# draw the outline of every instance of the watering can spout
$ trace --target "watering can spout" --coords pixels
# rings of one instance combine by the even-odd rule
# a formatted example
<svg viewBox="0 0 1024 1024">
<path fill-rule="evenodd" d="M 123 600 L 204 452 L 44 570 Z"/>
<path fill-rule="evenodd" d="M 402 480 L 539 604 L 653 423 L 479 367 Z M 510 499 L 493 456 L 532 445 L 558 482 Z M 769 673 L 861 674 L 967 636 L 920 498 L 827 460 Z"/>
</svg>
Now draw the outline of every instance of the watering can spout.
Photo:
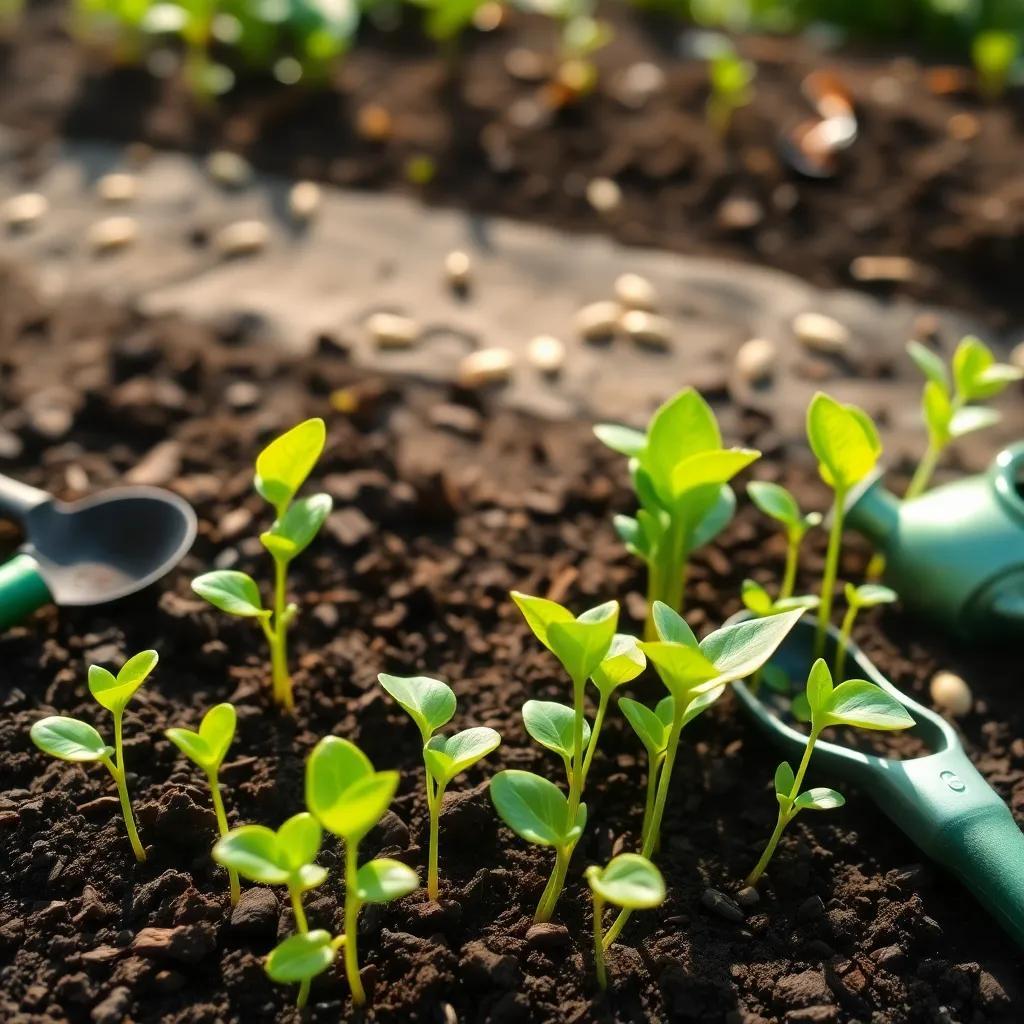
<svg viewBox="0 0 1024 1024">
<path fill-rule="evenodd" d="M 845 516 L 847 524 L 871 540 L 875 547 L 884 552 L 895 543 L 899 531 L 900 515 L 900 501 L 890 492 L 883 488 L 880 474 L 870 477 L 849 495 Z"/>
</svg>

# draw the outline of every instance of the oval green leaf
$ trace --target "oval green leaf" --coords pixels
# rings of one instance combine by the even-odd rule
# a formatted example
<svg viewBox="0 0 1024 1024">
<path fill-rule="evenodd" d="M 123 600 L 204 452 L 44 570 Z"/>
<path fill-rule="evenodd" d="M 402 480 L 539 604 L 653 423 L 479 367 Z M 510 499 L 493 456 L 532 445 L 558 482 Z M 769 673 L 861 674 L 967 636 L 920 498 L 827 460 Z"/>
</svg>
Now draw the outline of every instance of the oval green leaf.
<svg viewBox="0 0 1024 1024">
<path fill-rule="evenodd" d="M 823 727 L 831 725 L 846 725 L 873 730 L 890 731 L 912 727 L 915 723 L 903 704 L 880 687 L 866 680 L 848 680 L 835 687 L 830 696 L 823 718 Z"/>
<path fill-rule="evenodd" d="M 658 637 L 664 642 L 681 644 L 694 648 L 698 648 L 698 641 L 692 630 L 681 616 L 668 605 L 660 601 L 655 601 L 652 610 L 652 616 Z"/>
<path fill-rule="evenodd" d="M 806 693 L 808 705 L 814 714 L 818 715 L 826 710 L 833 691 L 833 682 L 831 674 L 825 661 L 819 657 L 813 664 L 809 674 L 806 686 Z"/>
<path fill-rule="evenodd" d="M 520 770 L 504 770 L 495 775 L 489 788 L 492 800 L 499 815 L 508 827 L 526 841 L 544 846 L 565 846 L 573 841 L 574 832 L 573 823 L 569 823 L 569 807 L 567 799 L 557 786 L 538 775 Z"/>
<path fill-rule="evenodd" d="M 265 884 L 287 884 L 291 873 L 279 846 L 277 833 L 262 825 L 246 825 L 233 830 L 217 841 L 213 848 L 213 859 L 223 867 L 235 870 L 238 874 L 252 881 Z"/>
<path fill-rule="evenodd" d="M 593 674 L 592 680 L 599 691 L 607 697 L 616 689 L 640 675 L 646 667 L 646 659 L 639 647 L 635 637 L 616 633 L 606 655 Z"/>
<path fill-rule="evenodd" d="M 881 443 L 876 429 L 870 419 L 862 410 L 852 405 L 843 405 L 822 392 L 818 392 L 812 400 L 807 413 L 807 432 L 811 447 L 819 463 L 819 470 L 824 481 L 834 488 L 847 490 L 868 475 L 874 468 L 881 453 Z"/>
<path fill-rule="evenodd" d="M 624 853 L 613 858 L 604 869 L 592 867 L 587 870 L 586 876 L 592 890 L 605 901 L 619 907 L 632 910 L 654 908 L 664 901 L 666 893 L 664 880 L 658 868 L 645 857 L 632 853 Z"/>
<path fill-rule="evenodd" d="M 323 450 L 326 434 L 324 421 L 319 418 L 312 418 L 299 424 L 274 440 L 257 456 L 255 486 L 258 493 L 275 508 L 280 516 L 308 476 Z"/>
<path fill-rule="evenodd" d="M 364 777 L 343 791 L 333 805 L 316 815 L 327 830 L 351 843 L 358 843 L 377 823 L 387 810 L 397 789 L 400 775 L 395 771 L 381 771 Z"/>
<path fill-rule="evenodd" d="M 553 622 L 547 630 L 550 647 L 576 685 L 582 685 L 595 671 L 607 654 L 616 632 L 619 613 L 618 601 L 610 601 L 585 612 L 573 621 Z"/>
<path fill-rule="evenodd" d="M 373 766 L 367 757 L 350 741 L 334 736 L 328 736 L 318 742 L 307 760 L 305 784 L 306 806 L 324 826 L 333 832 L 326 820 L 340 810 L 345 791 L 361 780 L 373 774 Z"/>
<path fill-rule="evenodd" d="M 336 951 L 330 934 L 323 930 L 315 930 L 290 936 L 272 950 L 265 961 L 265 970 L 270 978 L 279 983 L 297 983 L 310 980 L 326 970 L 336 959 Z"/>
<path fill-rule="evenodd" d="M 277 840 L 280 862 L 291 871 L 296 871 L 314 860 L 319 850 L 322 837 L 321 827 L 314 816 L 307 812 L 300 812 L 283 822 L 277 832 Z"/>
<path fill-rule="evenodd" d="M 434 736 L 428 741 L 424 749 L 424 757 L 430 774 L 443 787 L 459 774 L 467 769 L 495 750 L 501 744 L 501 737 L 495 730 L 487 727 L 472 727 L 450 737 Z"/>
<path fill-rule="evenodd" d="M 798 810 L 807 810 L 824 811 L 838 808 L 844 806 L 845 798 L 838 792 L 828 788 L 818 787 L 806 791 L 800 794 L 794 802 L 794 808 Z"/>
<path fill-rule="evenodd" d="M 574 750 L 574 730 L 575 716 L 573 708 L 551 701 L 529 700 L 523 706 L 522 711 L 524 723 L 527 733 L 541 746 L 565 758 L 573 757 Z M 582 746 L 586 749 L 591 733 L 591 727 L 584 717 Z"/>
<path fill-rule="evenodd" d="M 720 682 L 729 682 L 744 678 L 758 669 L 770 658 L 804 613 L 804 608 L 728 625 L 710 634 L 699 645 L 701 653 L 714 665 Z"/>
<path fill-rule="evenodd" d="M 510 595 L 536 637 L 547 649 L 552 650 L 549 638 L 549 630 L 552 624 L 559 622 L 571 622 L 575 619 L 570 611 L 556 602 L 522 593 L 513 590 Z"/>
<path fill-rule="evenodd" d="M 786 488 L 776 483 L 763 481 L 753 481 L 746 486 L 747 494 L 758 509 L 764 514 L 789 527 L 798 526 L 802 522 L 800 510 L 796 500 Z"/>
<path fill-rule="evenodd" d="M 194 579 L 191 584 L 193 591 L 219 609 L 233 615 L 244 617 L 269 616 L 270 612 L 263 609 L 258 587 L 254 580 L 245 573 L 234 570 L 219 570 L 204 574 Z"/>
<path fill-rule="evenodd" d="M 598 424 L 593 429 L 595 436 L 610 449 L 631 458 L 639 456 L 646 446 L 648 438 L 644 432 L 624 426 L 613 424 Z"/>
<path fill-rule="evenodd" d="M 305 550 L 316 536 L 333 507 L 331 496 L 322 492 L 292 503 L 281 519 L 275 522 L 271 530 L 261 534 L 261 541 L 274 557 L 287 563 Z"/>
<path fill-rule="evenodd" d="M 417 889 L 419 885 L 419 878 L 412 868 L 396 860 L 388 858 L 378 858 L 365 863 L 358 871 L 356 881 L 356 893 L 361 903 L 379 904 L 386 903 L 405 896 Z"/>
<path fill-rule="evenodd" d="M 85 762 L 98 761 L 110 756 L 113 750 L 105 744 L 102 738 L 95 728 L 87 723 L 64 716 L 50 716 L 35 722 L 30 729 L 30 738 L 39 749 L 59 759 L 74 762 Z"/>
<path fill-rule="evenodd" d="M 638 737 L 652 760 L 656 759 L 667 747 L 668 731 L 666 725 L 654 711 L 637 701 L 623 697 L 618 702 L 620 709 Z"/>
<path fill-rule="evenodd" d="M 135 655 L 124 664 L 116 677 L 103 667 L 94 665 L 89 667 L 88 682 L 90 692 L 101 706 L 115 714 L 124 710 L 131 698 L 155 667 L 158 661 L 157 651 L 147 650 Z"/>
<path fill-rule="evenodd" d="M 674 698 L 684 704 L 688 702 L 690 691 L 702 684 L 717 679 L 719 673 L 715 665 L 706 658 L 699 649 L 676 643 L 656 641 L 640 644 L 641 649 L 655 668 L 661 680 Z"/>
<path fill-rule="evenodd" d="M 382 687 L 410 716 L 418 727 L 424 742 L 438 729 L 450 721 L 456 711 L 456 698 L 452 689 L 443 681 L 424 676 L 402 677 L 380 673 L 377 678 Z"/>
<path fill-rule="evenodd" d="M 230 703 L 226 702 L 214 706 L 205 714 L 199 729 L 199 734 L 208 746 L 212 755 L 214 768 L 220 766 L 235 735 L 237 716 L 234 706 Z"/>
</svg>

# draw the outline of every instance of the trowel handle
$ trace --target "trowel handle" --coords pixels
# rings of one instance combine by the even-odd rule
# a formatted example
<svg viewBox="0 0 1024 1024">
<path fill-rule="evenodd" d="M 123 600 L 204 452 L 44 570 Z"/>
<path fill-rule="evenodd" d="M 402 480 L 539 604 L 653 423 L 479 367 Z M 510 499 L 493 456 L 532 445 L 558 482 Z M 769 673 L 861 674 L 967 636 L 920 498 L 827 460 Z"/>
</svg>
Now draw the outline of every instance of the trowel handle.
<svg viewBox="0 0 1024 1024">
<path fill-rule="evenodd" d="M 0 474 L 0 513 L 12 516 L 21 522 L 32 509 L 53 499 L 47 492 L 30 486 L 12 478 Z"/>
<path fill-rule="evenodd" d="M 38 562 L 30 555 L 21 552 L 0 566 L 0 632 L 16 624 L 37 609 L 51 602 L 53 598 L 39 571 Z"/>
</svg>

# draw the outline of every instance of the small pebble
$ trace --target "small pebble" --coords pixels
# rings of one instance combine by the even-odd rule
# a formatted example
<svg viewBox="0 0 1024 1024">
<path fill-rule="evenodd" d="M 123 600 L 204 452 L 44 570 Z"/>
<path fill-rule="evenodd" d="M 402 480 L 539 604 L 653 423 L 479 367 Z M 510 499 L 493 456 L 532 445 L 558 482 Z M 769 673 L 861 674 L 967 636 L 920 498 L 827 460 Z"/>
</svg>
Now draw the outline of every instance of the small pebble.
<svg viewBox="0 0 1024 1024">
<path fill-rule="evenodd" d="M 1012 350 L 1009 359 L 1011 364 L 1019 368 L 1024 369 L 1024 342 L 1019 342 Z"/>
<path fill-rule="evenodd" d="M 800 922 L 805 923 L 809 923 L 819 919 L 825 914 L 825 908 L 824 903 L 820 896 L 813 895 L 806 898 L 800 905 L 797 911 L 797 917 Z"/>
<path fill-rule="evenodd" d="M 704 907 L 726 920 L 737 923 L 744 921 L 744 913 L 737 903 L 722 893 L 712 888 L 707 888 L 702 895 L 701 902 Z"/>
<path fill-rule="evenodd" d="M 369 317 L 366 323 L 371 335 L 378 346 L 384 348 L 406 348 L 412 346 L 420 337 L 420 327 L 416 321 L 406 316 L 385 312 L 378 312 Z"/>
<path fill-rule="evenodd" d="M 808 348 L 822 352 L 835 353 L 843 351 L 849 343 L 849 332 L 846 327 L 833 318 L 819 313 L 807 312 L 798 315 L 793 322 L 793 330 L 798 340 Z"/>
<path fill-rule="evenodd" d="M 453 250 L 446 255 L 444 262 L 444 267 L 447 280 L 451 288 L 459 290 L 464 289 L 468 286 L 471 270 L 471 261 L 469 256 L 466 252 L 459 250 Z"/>
<path fill-rule="evenodd" d="M 740 378 L 751 383 L 761 382 L 773 376 L 778 358 L 777 346 L 771 340 L 764 338 L 752 338 L 744 343 L 737 352 L 735 359 L 735 367 Z"/>
<path fill-rule="evenodd" d="M 614 211 L 621 205 L 622 195 L 619 185 L 611 179 L 602 177 L 590 180 L 586 187 L 586 196 L 589 203 L 597 212 L 606 214 Z"/>
<path fill-rule="evenodd" d="M 96 253 L 106 252 L 122 248 L 135 242 L 138 237 L 138 224 L 134 218 L 127 216 L 112 216 L 104 219 L 92 225 L 88 230 L 87 239 L 89 247 Z"/>
<path fill-rule="evenodd" d="M 760 898 L 758 890 L 752 886 L 745 886 L 736 893 L 735 898 L 736 902 L 742 907 L 748 909 L 755 907 L 759 904 Z"/>
<path fill-rule="evenodd" d="M 966 682 L 959 676 L 952 672 L 943 670 L 936 673 L 930 682 L 930 692 L 931 698 L 935 705 L 956 717 L 964 715 L 970 711 L 973 704 L 972 692 Z"/>
<path fill-rule="evenodd" d="M 637 109 L 643 106 L 651 96 L 665 87 L 665 75 L 659 66 L 651 62 L 641 61 L 632 64 L 619 74 L 612 84 L 612 90 L 617 100 L 625 106 Z"/>
<path fill-rule="evenodd" d="M 294 184 L 289 192 L 288 202 L 290 214 L 296 221 L 303 222 L 309 221 L 318 211 L 321 201 L 321 190 L 319 185 L 311 181 L 301 181 Z"/>
<path fill-rule="evenodd" d="M 460 362 L 458 372 L 458 381 L 461 386 L 470 388 L 507 381 L 510 377 L 515 361 L 515 356 L 510 350 L 500 347 L 492 347 L 478 350 L 467 355 Z"/>
<path fill-rule="evenodd" d="M 219 184 L 228 188 L 242 188 L 250 182 L 253 174 L 252 167 L 246 159 L 238 154 L 227 150 L 213 152 L 207 159 L 207 169 L 211 177 Z"/>
<path fill-rule="evenodd" d="M 371 103 L 361 106 L 357 112 L 356 125 L 357 134 L 368 141 L 379 142 L 386 141 L 393 133 L 393 120 L 389 111 L 384 107 L 378 104 Z"/>
<path fill-rule="evenodd" d="M 548 335 L 540 335 L 535 337 L 530 341 L 527 353 L 529 362 L 540 371 L 547 374 L 557 374 L 563 367 L 565 360 L 565 345 L 559 338 Z"/>
<path fill-rule="evenodd" d="M 569 945 L 571 940 L 568 930 L 565 926 L 552 922 L 543 922 L 531 926 L 526 933 L 526 939 L 529 944 L 538 948 L 556 948 Z"/>
<path fill-rule="evenodd" d="M 620 323 L 622 328 L 635 342 L 652 348 L 663 349 L 670 347 L 672 338 L 672 325 L 666 318 L 643 310 L 628 310 L 621 318 Z"/>
<path fill-rule="evenodd" d="M 244 220 L 227 225 L 216 234 L 213 241 L 214 247 L 223 257 L 234 257 L 254 254 L 264 249 L 269 239 L 269 232 L 266 225 L 260 220 Z"/>
<path fill-rule="evenodd" d="M 40 220 L 47 212 L 49 208 L 48 200 L 40 193 L 30 192 L 11 197 L 3 205 L 3 221 L 11 228 L 26 228 Z"/>
<path fill-rule="evenodd" d="M 850 267 L 851 276 L 856 280 L 865 283 L 883 282 L 896 283 L 905 283 L 915 279 L 917 267 L 913 260 L 906 257 L 877 255 L 879 256 L 861 256 L 854 259 Z"/>
<path fill-rule="evenodd" d="M 548 72 L 547 60 L 541 53 L 535 50 L 520 46 L 510 49 L 506 54 L 504 60 L 505 69 L 510 76 L 521 81 L 536 82 L 543 80 Z"/>
<path fill-rule="evenodd" d="M 616 297 L 622 306 L 629 309 L 652 311 L 657 307 L 657 292 L 649 280 L 635 273 L 627 273 L 619 276 L 615 282 L 614 289 Z"/>
<path fill-rule="evenodd" d="M 764 216 L 764 209 L 758 201 L 747 197 L 735 196 L 726 199 L 721 203 L 716 212 L 716 218 L 720 226 L 726 230 L 741 231 L 749 230 L 760 224 Z"/>
<path fill-rule="evenodd" d="M 623 310 L 619 303 L 611 301 L 599 301 L 584 306 L 577 313 L 575 319 L 576 332 L 587 341 L 600 341 L 608 339 L 616 333 Z"/>
<path fill-rule="evenodd" d="M 104 175 L 97 181 L 96 188 L 97 194 L 102 201 L 112 204 L 127 203 L 135 199 L 138 193 L 138 179 L 132 174 L 120 172 L 115 172 Z"/>
</svg>

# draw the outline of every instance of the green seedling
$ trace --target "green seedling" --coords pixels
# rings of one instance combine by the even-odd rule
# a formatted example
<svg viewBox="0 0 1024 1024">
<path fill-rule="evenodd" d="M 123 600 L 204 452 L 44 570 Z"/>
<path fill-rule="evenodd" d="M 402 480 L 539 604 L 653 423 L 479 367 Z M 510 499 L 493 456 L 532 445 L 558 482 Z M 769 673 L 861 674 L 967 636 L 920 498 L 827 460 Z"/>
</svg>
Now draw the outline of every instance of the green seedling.
<svg viewBox="0 0 1024 1024">
<path fill-rule="evenodd" d="M 1010 31 L 992 29 L 978 33 L 972 41 L 971 54 L 980 94 L 987 100 L 996 100 L 1004 94 L 1010 82 L 1012 71 L 1021 54 L 1021 39 L 1019 33 Z"/>
<path fill-rule="evenodd" d="M 503 770 L 493 777 L 490 787 L 492 801 L 499 815 L 508 827 L 527 842 L 555 849 L 555 865 L 534 916 L 535 924 L 549 921 L 562 889 L 573 851 L 586 826 L 587 812 L 585 803 L 578 803 L 575 808 L 555 784 L 534 773 L 518 770 Z"/>
<path fill-rule="evenodd" d="M 641 855 L 626 853 L 614 857 L 603 869 L 593 864 L 584 872 L 592 894 L 595 967 L 599 985 L 603 989 L 608 988 L 603 939 L 603 912 L 605 903 L 630 911 L 655 908 L 664 902 L 666 893 L 664 880 L 658 868 L 649 860 Z"/>
<path fill-rule="evenodd" d="M 793 597 L 799 561 L 800 548 L 807 531 L 821 524 L 822 516 L 816 512 L 803 514 L 796 500 L 786 488 L 772 482 L 756 481 L 747 485 L 747 494 L 761 512 L 780 523 L 785 528 L 787 540 L 787 554 L 783 579 L 778 591 L 778 601 Z"/>
<path fill-rule="evenodd" d="M 623 697 L 619 699 L 619 707 L 644 747 L 648 758 L 646 795 L 641 834 L 641 845 L 645 843 L 653 816 L 659 775 L 668 748 L 674 714 L 674 701 L 671 695 L 661 699 L 653 710 L 635 700 Z M 658 849 L 654 846 L 652 852 Z"/>
<path fill-rule="evenodd" d="M 648 574 L 648 613 L 644 637 L 654 639 L 653 606 L 658 600 L 682 612 L 688 561 L 694 551 L 715 538 L 732 518 L 736 499 L 727 482 L 761 455 L 756 450 L 722 447 L 721 431 L 709 406 L 694 388 L 686 388 L 656 411 L 645 432 L 606 423 L 595 427 L 595 434 L 607 447 L 627 456 L 634 488 L 640 507 L 635 517 L 617 516 L 613 525 L 629 551 L 646 563 Z"/>
<path fill-rule="evenodd" d="M 165 735 L 183 754 L 205 773 L 210 787 L 213 805 L 221 838 L 228 834 L 229 829 L 218 777 L 219 771 L 227 751 L 234 737 L 237 717 L 233 704 L 221 703 L 210 709 L 204 716 L 197 731 L 179 727 L 166 730 Z M 240 896 L 239 878 L 236 870 L 228 868 L 231 903 L 236 905 Z"/>
<path fill-rule="evenodd" d="M 741 598 L 745 607 L 756 616 L 763 617 L 800 608 L 807 610 L 817 609 L 821 600 L 815 595 L 805 595 L 781 597 L 774 599 L 762 585 L 751 579 L 744 579 L 741 588 Z M 750 688 L 756 693 L 760 685 L 763 670 L 759 670 L 751 677 Z"/>
<path fill-rule="evenodd" d="M 895 602 L 899 598 L 894 590 L 885 586 L 871 583 L 857 586 L 847 582 L 844 587 L 847 609 L 842 622 L 834 669 L 834 678 L 843 679 L 848 646 L 852 636 L 852 632 L 857 616 L 861 610 Z"/>
<path fill-rule="evenodd" d="M 86 722 L 63 716 L 50 716 L 34 723 L 30 731 L 31 739 L 39 749 L 59 759 L 74 762 L 100 762 L 108 769 L 116 784 L 125 825 L 135 857 L 140 863 L 146 861 L 146 854 L 139 838 L 128 793 L 123 755 L 122 728 L 124 711 L 134 694 L 158 664 L 157 651 L 147 650 L 133 656 L 121 667 L 116 676 L 101 666 L 90 666 L 88 674 L 89 691 L 98 703 L 113 715 L 114 747 L 106 745 L 97 730 Z"/>
<path fill-rule="evenodd" d="M 874 470 L 882 450 L 877 429 L 868 415 L 855 405 L 845 405 L 818 391 L 812 400 L 807 413 L 807 432 L 810 446 L 819 463 L 819 473 L 824 482 L 832 488 L 834 496 L 828 545 L 820 601 L 814 655 L 819 658 L 824 649 L 827 626 L 830 622 L 840 556 L 846 500 L 851 490 Z"/>
<path fill-rule="evenodd" d="M 276 519 L 270 529 L 260 535 L 261 542 L 273 558 L 274 572 L 273 608 L 264 608 L 257 583 L 243 571 L 221 570 L 203 574 L 191 582 L 194 591 L 217 608 L 236 616 L 255 619 L 263 630 L 270 649 L 274 698 L 279 705 L 289 710 L 295 707 L 287 655 L 287 631 L 297 613 L 297 605 L 287 602 L 287 572 L 290 564 L 314 539 L 332 509 L 332 498 L 323 492 L 294 501 L 295 496 L 313 468 L 323 450 L 326 434 L 323 420 L 315 418 L 303 422 L 271 442 L 256 458 L 255 490 L 275 509 Z"/>
<path fill-rule="evenodd" d="M 318 929 L 291 935 L 272 950 L 265 962 L 266 973 L 274 981 L 280 984 L 300 984 L 300 1010 L 305 1004 L 312 980 L 335 962 L 338 950 L 345 945 L 346 939 L 344 935 L 333 937 L 325 930 Z"/>
<path fill-rule="evenodd" d="M 846 726 L 871 730 L 894 731 L 912 727 L 915 723 L 902 704 L 875 683 L 860 679 L 846 681 L 835 687 L 825 661 L 819 658 L 812 667 L 807 681 L 805 697 L 810 711 L 810 731 L 799 767 L 795 777 L 789 762 L 782 762 L 775 771 L 774 784 L 779 807 L 777 824 L 759 861 L 745 881 L 748 886 L 756 885 L 770 862 L 784 829 L 803 810 L 825 811 L 843 806 L 845 800 L 841 794 L 828 788 L 815 788 L 800 792 L 815 744 L 824 729 L 834 726 Z"/>
<path fill-rule="evenodd" d="M 745 678 L 758 670 L 774 653 L 805 611 L 799 608 L 780 614 L 724 626 L 699 642 L 686 622 L 667 605 L 659 603 L 655 608 L 655 625 L 659 640 L 640 645 L 649 662 L 653 665 L 673 700 L 671 723 L 661 765 L 654 806 L 640 852 L 649 859 L 658 843 L 682 730 L 720 698 L 729 683 Z M 630 917 L 631 910 L 623 909 L 605 936 L 606 946 L 615 940 Z"/>
<path fill-rule="evenodd" d="M 905 494 L 906 499 L 916 498 L 927 489 L 942 453 L 953 441 L 971 432 L 988 427 L 998 422 L 1000 418 L 998 411 L 976 404 L 995 397 L 1010 384 L 1024 377 L 1024 371 L 1014 366 L 997 362 L 991 350 L 979 339 L 969 336 L 962 339 L 955 350 L 950 368 L 936 353 L 914 340 L 908 344 L 907 351 L 926 379 L 922 399 L 922 411 L 928 434 L 928 445 Z"/>
<path fill-rule="evenodd" d="M 502 741 L 496 730 L 484 727 L 471 728 L 447 737 L 433 734 L 451 720 L 456 710 L 456 698 L 452 689 L 444 682 L 428 677 L 399 677 L 380 673 L 378 680 L 387 693 L 407 712 L 419 729 L 423 745 L 426 791 L 429 820 L 428 891 L 430 898 L 436 901 L 439 895 L 439 873 L 438 864 L 440 812 L 446 788 L 456 776 L 467 770 L 496 749 Z"/>
<path fill-rule="evenodd" d="M 284 822 L 276 832 L 262 825 L 246 825 L 231 831 L 216 843 L 213 850 L 214 861 L 253 882 L 269 885 L 285 885 L 288 890 L 298 932 L 303 935 L 309 931 L 302 900 L 304 893 L 323 884 L 328 871 L 314 862 L 320 847 L 322 834 L 320 825 L 311 813 L 300 812 Z M 297 1003 L 300 1008 L 307 1003 L 310 980 L 298 978 L 301 983 Z"/>
<path fill-rule="evenodd" d="M 416 873 L 406 865 L 389 858 L 373 859 L 360 866 L 358 862 L 358 844 L 386 813 L 397 788 L 399 777 L 396 771 L 377 772 L 368 758 L 354 743 L 330 735 L 321 740 L 312 751 L 307 762 L 305 783 L 307 807 L 325 829 L 343 840 L 345 848 L 345 881 L 344 936 L 345 969 L 354 1005 L 365 1005 L 366 996 L 359 973 L 357 943 L 358 915 L 363 905 L 385 903 L 405 896 L 420 886 Z"/>
<path fill-rule="evenodd" d="M 710 91 L 706 107 L 708 121 L 720 136 L 726 136 L 735 112 L 751 102 L 754 94 L 753 84 L 757 71 L 753 64 L 741 58 L 731 46 L 723 45 L 708 61 L 708 72 Z"/>
</svg>

